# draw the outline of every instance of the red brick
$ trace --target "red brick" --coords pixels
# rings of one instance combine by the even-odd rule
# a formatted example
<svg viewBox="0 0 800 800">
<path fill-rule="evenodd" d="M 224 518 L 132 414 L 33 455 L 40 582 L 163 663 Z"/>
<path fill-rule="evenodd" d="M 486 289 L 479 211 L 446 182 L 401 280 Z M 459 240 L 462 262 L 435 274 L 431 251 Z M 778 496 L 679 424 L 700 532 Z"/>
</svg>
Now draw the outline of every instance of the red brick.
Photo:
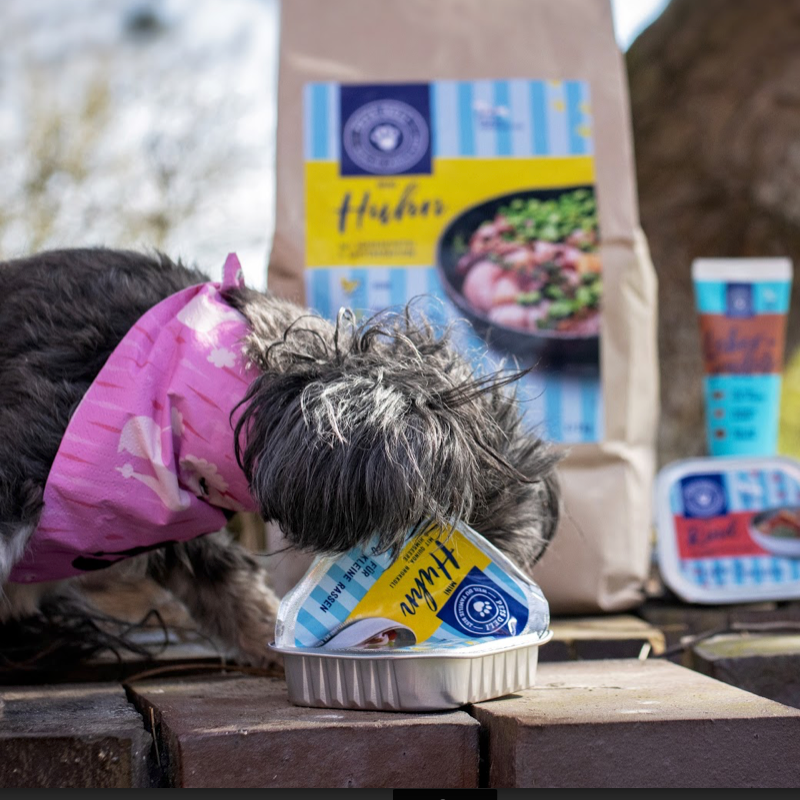
<svg viewBox="0 0 800 800">
<path fill-rule="evenodd" d="M 479 748 L 479 724 L 463 711 L 421 714 L 302 708 L 289 704 L 284 680 L 255 677 L 224 677 L 216 679 L 199 679 L 135 683 L 131 688 L 134 701 L 148 720 L 152 708 L 160 757 L 171 785 L 183 787 L 334 788 L 380 787 L 474 788 L 478 786 Z"/>
<path fill-rule="evenodd" d="M 796 787 L 800 782 L 800 712 L 725 684 L 666 661 L 600 660 L 541 664 L 537 674 L 537 687 L 513 696 L 476 705 L 470 711 L 485 729 L 490 787 Z"/>
<path fill-rule="evenodd" d="M 593 617 L 554 617 L 550 626 L 554 635 L 550 642 L 540 649 L 539 658 L 540 662 L 592 659 L 614 659 L 638 657 L 644 650 L 655 655 L 661 655 L 665 649 L 665 636 L 659 629 L 632 615 L 606 615 Z"/>
<path fill-rule="evenodd" d="M 716 636 L 698 643 L 692 649 L 692 668 L 726 683 L 781 703 L 800 708 L 800 633 L 735 633 Z"/>
<path fill-rule="evenodd" d="M 692 605 L 658 599 L 651 599 L 637 609 L 637 614 L 664 633 L 668 648 L 678 646 L 684 637 L 690 637 L 729 630 L 735 626 L 755 628 L 766 625 L 784 623 L 797 624 L 800 620 L 800 601 L 773 602 L 766 602 L 709 606 Z"/>
<path fill-rule="evenodd" d="M 146 787 L 148 783 L 147 761 L 152 742 L 139 715 L 127 701 L 124 690 L 119 685 L 101 685 L 73 685 L 9 688 L 0 691 L 0 788 L 107 788 Z"/>
</svg>

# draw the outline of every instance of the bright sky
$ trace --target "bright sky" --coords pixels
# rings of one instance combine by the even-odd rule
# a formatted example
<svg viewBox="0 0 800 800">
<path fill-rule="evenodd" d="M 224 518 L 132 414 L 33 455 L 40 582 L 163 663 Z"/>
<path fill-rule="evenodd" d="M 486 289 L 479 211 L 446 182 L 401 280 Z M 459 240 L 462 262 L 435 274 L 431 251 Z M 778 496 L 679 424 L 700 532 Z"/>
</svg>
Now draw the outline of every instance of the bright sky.
<svg viewBox="0 0 800 800">
<path fill-rule="evenodd" d="M 617 40 L 623 50 L 627 50 L 628 47 L 640 32 L 649 25 L 652 20 L 658 16 L 667 4 L 669 0 L 612 0 L 612 4 Z"/>
</svg>

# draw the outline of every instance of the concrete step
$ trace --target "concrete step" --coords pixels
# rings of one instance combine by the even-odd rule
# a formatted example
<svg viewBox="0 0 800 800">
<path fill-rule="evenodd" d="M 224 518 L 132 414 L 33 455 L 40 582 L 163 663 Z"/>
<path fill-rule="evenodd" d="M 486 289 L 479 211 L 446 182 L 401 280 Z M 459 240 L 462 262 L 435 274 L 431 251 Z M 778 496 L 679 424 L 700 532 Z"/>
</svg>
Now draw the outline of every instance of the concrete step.
<svg viewBox="0 0 800 800">
<path fill-rule="evenodd" d="M 636 615 L 664 633 L 667 648 L 677 648 L 685 638 L 728 631 L 737 626 L 744 628 L 781 623 L 800 624 L 800 601 L 765 602 L 722 605 L 695 605 L 660 599 L 650 599 L 636 610 Z"/>
<path fill-rule="evenodd" d="M 741 690 L 664 660 L 598 660 L 540 664 L 536 687 L 513 696 L 472 706 L 470 713 L 481 723 L 485 738 L 486 785 L 494 787 L 676 787 L 797 787 L 800 783 L 800 711 Z"/>
<path fill-rule="evenodd" d="M 554 617 L 551 621 L 553 636 L 550 642 L 541 648 L 539 656 L 541 662 L 593 659 L 620 659 L 651 655 L 657 656 L 664 653 L 666 645 L 665 637 L 661 630 L 642 619 L 630 614 L 585 617 Z"/>
<path fill-rule="evenodd" d="M 66 685 L 0 689 L 0 788 L 145 788 L 149 785 L 148 760 L 152 742 L 140 716 L 128 702 L 124 690 L 119 685 Z"/>
<path fill-rule="evenodd" d="M 231 677 L 136 682 L 129 687 L 132 698 L 145 719 L 153 724 L 160 765 L 164 772 L 166 785 L 180 787 L 281 788 L 477 788 L 479 773 L 479 724 L 463 711 L 421 714 L 302 708 L 289 704 L 285 682 L 277 678 Z"/>
<path fill-rule="evenodd" d="M 701 641 L 692 646 L 690 651 L 691 667 L 696 670 L 726 683 L 784 704 L 800 709 L 800 624 L 797 624 L 797 632 L 746 632 L 721 634 Z"/>
</svg>

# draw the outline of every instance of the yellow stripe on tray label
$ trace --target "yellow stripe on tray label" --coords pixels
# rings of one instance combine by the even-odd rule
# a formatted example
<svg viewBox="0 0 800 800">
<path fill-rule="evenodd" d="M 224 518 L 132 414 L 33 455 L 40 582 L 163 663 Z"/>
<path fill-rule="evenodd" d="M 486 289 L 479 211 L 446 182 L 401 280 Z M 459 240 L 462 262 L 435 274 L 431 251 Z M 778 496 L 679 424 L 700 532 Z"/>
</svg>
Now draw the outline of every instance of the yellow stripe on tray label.
<svg viewBox="0 0 800 800">
<path fill-rule="evenodd" d="M 340 177 L 338 163 L 329 161 L 306 163 L 306 262 L 308 267 L 354 266 L 427 266 L 436 263 L 436 243 L 449 222 L 470 207 L 516 191 L 574 186 L 595 183 L 594 165 L 592 156 L 563 157 L 436 159 L 432 175 L 384 177 L 359 176 Z"/>
<path fill-rule="evenodd" d="M 491 563 L 491 559 L 456 529 L 450 537 L 443 536 L 439 527 L 431 526 L 425 534 L 410 541 L 390 568 L 386 570 L 351 612 L 347 621 L 378 617 L 394 620 L 412 629 L 418 642 L 425 641 L 436 632 L 442 623 L 437 614 L 473 567 L 483 570 Z"/>
</svg>

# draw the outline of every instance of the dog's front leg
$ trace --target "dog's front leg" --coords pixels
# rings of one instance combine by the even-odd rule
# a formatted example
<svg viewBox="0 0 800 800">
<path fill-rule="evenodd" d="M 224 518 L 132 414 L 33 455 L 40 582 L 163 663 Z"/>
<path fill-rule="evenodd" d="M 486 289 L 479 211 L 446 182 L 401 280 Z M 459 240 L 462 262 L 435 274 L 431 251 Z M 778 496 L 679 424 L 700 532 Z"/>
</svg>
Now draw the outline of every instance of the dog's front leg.
<svg viewBox="0 0 800 800">
<path fill-rule="evenodd" d="M 0 605 L 4 595 L 3 589 L 14 566 L 22 557 L 35 527 L 35 523 L 28 522 L 22 523 L 11 522 L 7 523 L 0 521 Z M 0 619 L 2 619 L 3 612 L 0 606 Z"/>
<path fill-rule="evenodd" d="M 22 558 L 33 532 L 36 528 L 43 508 L 43 486 L 32 480 L 20 478 L 20 469 L 16 469 L 13 460 L 9 463 L 0 463 L 0 601 L 3 596 L 3 588 L 15 564 Z M 0 446 L 0 459 L 7 454 Z M 0 431 L 4 431 L 2 420 L 0 420 Z"/>
<path fill-rule="evenodd" d="M 148 574 L 185 604 L 201 631 L 217 642 L 238 662 L 263 667 L 276 660 L 266 646 L 273 639 L 278 602 L 276 595 L 268 585 L 267 573 L 246 550 L 234 542 L 226 530 L 181 543 L 172 544 L 149 554 Z"/>
</svg>

